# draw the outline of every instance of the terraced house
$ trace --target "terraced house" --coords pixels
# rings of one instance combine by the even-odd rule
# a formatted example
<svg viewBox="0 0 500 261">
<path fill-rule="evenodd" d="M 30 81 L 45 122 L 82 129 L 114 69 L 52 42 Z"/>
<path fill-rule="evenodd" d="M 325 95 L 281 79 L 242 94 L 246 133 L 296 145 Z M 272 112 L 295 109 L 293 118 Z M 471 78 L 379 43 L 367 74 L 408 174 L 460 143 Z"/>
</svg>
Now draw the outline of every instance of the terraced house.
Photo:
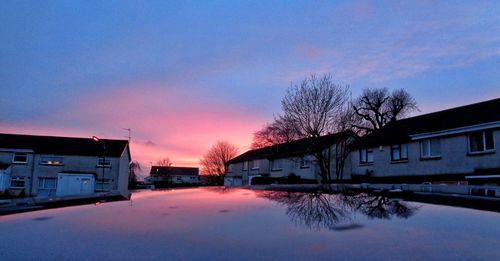
<svg viewBox="0 0 500 261">
<path fill-rule="evenodd" d="M 353 139 L 349 157 L 343 168 L 343 181 L 355 183 L 365 182 L 374 183 L 408 183 L 419 184 L 425 182 L 451 182 L 457 184 L 477 184 L 500 185 L 500 155 L 497 151 L 497 147 L 500 142 L 500 98 L 391 122 L 382 128 L 366 136 Z M 293 174 L 303 178 L 319 180 L 318 173 L 318 165 L 304 147 L 304 140 L 276 145 L 256 150 L 251 150 L 227 162 L 226 185 L 249 185 L 253 177 L 260 176 L 281 177 Z M 335 135 L 324 136 L 323 145 L 334 152 L 335 142 Z M 338 171 L 333 157 L 330 164 L 330 173 Z"/>
<path fill-rule="evenodd" d="M 127 140 L 115 140 L 91 138 L 78 138 L 9 134 L 0 134 L 0 194 L 11 196 L 42 197 L 66 197 L 92 195 L 121 195 L 125 197 L 129 197 L 128 186 L 129 165 L 131 158 Z"/>
<path fill-rule="evenodd" d="M 352 153 L 352 176 L 354 180 L 361 181 L 391 183 L 414 183 L 440 181 L 449 181 L 466 182 L 470 184 L 500 184 L 500 155 L 497 151 L 497 147 L 500 142 L 500 98 L 487 101 L 395 121 L 361 139 L 358 145 L 358 150 Z"/>
<path fill-rule="evenodd" d="M 313 152 L 310 139 L 307 138 L 287 143 L 279 144 L 258 149 L 248 151 L 228 161 L 226 165 L 226 174 L 224 182 L 226 186 L 236 186 L 251 185 L 254 177 L 266 177 L 277 178 L 294 177 L 299 178 L 305 181 L 320 180 L 320 169 Z M 345 173 L 343 178 L 350 179 L 349 165 L 347 162 L 340 163 L 338 156 L 340 152 L 337 145 L 346 138 L 348 138 L 348 133 L 339 133 L 323 136 L 318 141 L 325 156 L 328 174 L 334 177 L 340 174 L 339 172 Z"/>
</svg>

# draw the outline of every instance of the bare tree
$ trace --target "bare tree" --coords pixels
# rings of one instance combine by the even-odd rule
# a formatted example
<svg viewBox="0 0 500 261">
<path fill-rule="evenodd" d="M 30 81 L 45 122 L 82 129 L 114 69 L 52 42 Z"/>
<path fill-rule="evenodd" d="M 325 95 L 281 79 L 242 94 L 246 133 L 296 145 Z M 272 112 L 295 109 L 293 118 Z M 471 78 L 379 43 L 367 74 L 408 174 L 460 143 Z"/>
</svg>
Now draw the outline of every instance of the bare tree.
<svg viewBox="0 0 500 261">
<path fill-rule="evenodd" d="M 166 158 L 163 158 L 157 161 L 156 165 L 159 166 L 171 166 L 173 163 L 170 159 L 169 157 L 164 157 Z"/>
<path fill-rule="evenodd" d="M 134 188 L 136 185 L 138 180 L 138 176 L 139 176 L 142 169 L 142 168 L 139 162 L 137 161 L 131 161 L 129 165 L 129 188 Z"/>
<path fill-rule="evenodd" d="M 321 182 L 324 183 L 330 178 L 329 156 L 330 150 L 325 153 L 325 144 L 320 143 L 320 137 L 327 134 L 344 131 L 344 122 L 349 101 L 349 87 L 339 85 L 334 83 L 331 75 L 326 75 L 319 77 L 312 75 L 303 80 L 299 85 L 291 85 L 281 103 L 283 113 L 279 118 L 280 122 L 285 122 L 290 125 L 295 136 L 302 138 L 309 138 L 308 141 L 309 152 L 313 155 L 320 169 Z"/>
<path fill-rule="evenodd" d="M 278 144 L 289 142 L 296 140 L 300 138 L 294 130 L 293 124 L 284 120 L 278 116 L 274 121 L 274 122 L 266 124 L 262 129 L 254 133 L 253 137 L 253 141 L 251 147 L 252 149 L 256 149 Z"/>
<path fill-rule="evenodd" d="M 204 156 L 200 161 L 202 169 L 202 173 L 206 175 L 213 175 L 218 177 L 219 181 L 222 181 L 222 177 L 224 176 L 225 172 L 225 163 L 236 156 L 238 153 L 238 149 L 233 145 L 227 142 L 222 141 L 218 141 Z"/>
<path fill-rule="evenodd" d="M 388 123 L 402 118 L 408 116 L 408 114 L 418 109 L 415 99 L 404 89 L 398 89 L 394 90 L 390 94 L 387 88 L 382 88 L 378 89 L 364 89 L 362 94 L 354 102 L 352 106 L 359 122 L 352 126 L 363 133 L 368 133 L 374 130 L 380 129 Z"/>
<path fill-rule="evenodd" d="M 395 121 L 395 120 L 407 117 L 410 113 L 414 111 L 418 111 L 417 101 L 404 89 L 396 89 L 391 93 L 391 97 L 388 104 L 389 110 L 389 117 L 390 121 Z"/>
<path fill-rule="evenodd" d="M 330 133 L 336 132 L 338 125 L 340 115 L 348 101 L 349 97 L 349 87 L 338 85 L 334 83 L 331 75 L 326 75 L 319 77 L 313 75 L 303 80 L 300 84 L 291 86 L 281 102 L 283 114 L 279 119 L 292 125 L 294 130 L 299 137 L 318 137 Z"/>
</svg>

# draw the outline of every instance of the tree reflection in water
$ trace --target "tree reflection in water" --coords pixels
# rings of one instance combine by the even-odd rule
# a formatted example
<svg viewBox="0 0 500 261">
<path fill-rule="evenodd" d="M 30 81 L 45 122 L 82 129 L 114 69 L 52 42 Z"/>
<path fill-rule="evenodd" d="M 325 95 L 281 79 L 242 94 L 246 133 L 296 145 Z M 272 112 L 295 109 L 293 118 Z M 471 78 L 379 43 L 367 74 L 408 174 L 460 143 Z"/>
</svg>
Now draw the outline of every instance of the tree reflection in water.
<svg viewBox="0 0 500 261">
<path fill-rule="evenodd" d="M 335 194 L 318 192 L 294 192 L 272 191 L 258 191 L 257 195 L 277 202 L 286 207 L 286 213 L 290 218 L 293 223 L 304 226 L 310 229 L 317 230 L 324 228 L 331 230 L 345 230 L 361 228 L 361 225 L 352 223 L 354 214 L 358 212 L 363 214 L 370 218 L 388 219 L 394 216 L 401 218 L 407 218 L 413 215 L 418 208 L 408 203 L 404 202 L 381 195 L 374 195 L 363 193 L 358 194 L 352 193 Z M 351 224 L 340 224 L 343 222 L 348 222 Z"/>
<path fill-rule="evenodd" d="M 358 211 L 370 218 L 389 219 L 393 216 L 400 218 L 409 218 L 415 213 L 418 208 L 417 206 L 414 206 L 406 202 L 403 202 L 397 199 L 392 199 L 384 195 L 378 195 L 363 193 L 347 193 L 345 194 L 339 194 L 343 199 L 342 201 L 352 209 L 355 211 Z"/>
</svg>

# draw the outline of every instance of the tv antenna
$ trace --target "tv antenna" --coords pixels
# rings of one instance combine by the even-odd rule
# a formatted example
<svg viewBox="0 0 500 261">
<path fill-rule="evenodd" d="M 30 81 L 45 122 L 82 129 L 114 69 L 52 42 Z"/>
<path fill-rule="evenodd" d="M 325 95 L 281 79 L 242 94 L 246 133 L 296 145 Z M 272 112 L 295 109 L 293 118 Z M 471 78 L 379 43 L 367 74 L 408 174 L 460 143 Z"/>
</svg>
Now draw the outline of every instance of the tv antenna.
<svg viewBox="0 0 500 261">
<path fill-rule="evenodd" d="M 131 128 L 122 128 L 123 130 L 128 131 L 128 136 L 123 136 L 127 138 L 128 138 L 129 144 L 131 140 Z"/>
</svg>

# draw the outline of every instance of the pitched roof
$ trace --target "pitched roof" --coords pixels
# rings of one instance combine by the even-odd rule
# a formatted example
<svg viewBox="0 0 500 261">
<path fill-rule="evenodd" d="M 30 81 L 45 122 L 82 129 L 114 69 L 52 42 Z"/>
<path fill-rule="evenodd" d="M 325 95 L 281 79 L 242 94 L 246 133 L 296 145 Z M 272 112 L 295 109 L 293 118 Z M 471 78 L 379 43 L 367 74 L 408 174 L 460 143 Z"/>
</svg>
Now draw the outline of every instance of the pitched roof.
<svg viewBox="0 0 500 261">
<path fill-rule="evenodd" d="M 189 176 L 194 175 L 199 175 L 199 169 L 194 167 L 182 167 L 162 166 L 152 166 L 150 173 L 152 175 L 185 175 Z"/>
<path fill-rule="evenodd" d="M 120 157 L 126 148 L 130 156 L 127 140 L 122 140 L 102 139 L 97 142 L 89 138 L 62 137 L 52 136 L 20 135 L 22 134 L 0 134 L 0 149 L 15 149 L 32 150 L 38 154 L 68 155 L 83 156 L 103 156 L 104 151 L 103 146 L 103 141 L 105 144 L 105 153 L 106 157 Z"/>
<path fill-rule="evenodd" d="M 411 141 L 410 135 L 428 133 L 476 125 L 500 121 L 500 98 L 495 99 L 473 104 L 458 107 L 445 110 L 422 115 L 404 119 L 389 123 L 381 129 L 376 131 L 362 139 L 361 142 L 366 146 L 370 146 L 387 145 Z"/>
<path fill-rule="evenodd" d="M 302 155 L 311 153 L 311 142 L 312 138 L 306 138 L 294 141 L 270 146 L 258 149 L 250 150 L 228 161 L 227 163 L 234 163 L 248 161 L 256 159 L 269 159 L 284 158 Z M 325 148 L 333 144 L 350 133 L 351 132 L 342 132 L 323 136 L 319 138 L 319 143 Z"/>
</svg>

